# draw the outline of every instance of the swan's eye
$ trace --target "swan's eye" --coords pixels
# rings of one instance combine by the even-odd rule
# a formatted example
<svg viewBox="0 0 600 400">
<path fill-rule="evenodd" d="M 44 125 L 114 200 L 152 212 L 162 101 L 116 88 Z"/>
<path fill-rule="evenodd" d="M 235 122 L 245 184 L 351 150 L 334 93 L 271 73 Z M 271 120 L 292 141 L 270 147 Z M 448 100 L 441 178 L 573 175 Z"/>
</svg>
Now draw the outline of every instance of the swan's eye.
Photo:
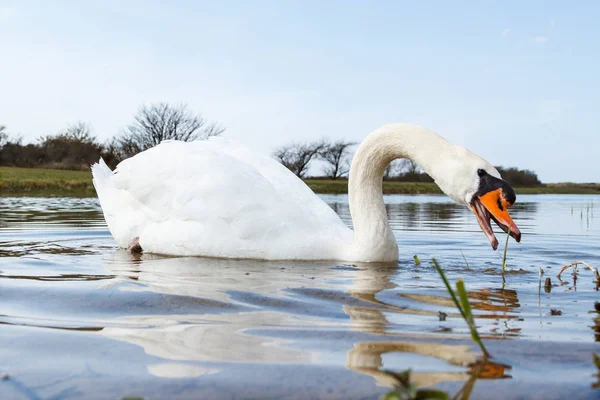
<svg viewBox="0 0 600 400">
<path fill-rule="evenodd" d="M 478 169 L 477 173 L 479 177 L 482 177 L 486 175 L 488 173 L 483 169 Z"/>
</svg>

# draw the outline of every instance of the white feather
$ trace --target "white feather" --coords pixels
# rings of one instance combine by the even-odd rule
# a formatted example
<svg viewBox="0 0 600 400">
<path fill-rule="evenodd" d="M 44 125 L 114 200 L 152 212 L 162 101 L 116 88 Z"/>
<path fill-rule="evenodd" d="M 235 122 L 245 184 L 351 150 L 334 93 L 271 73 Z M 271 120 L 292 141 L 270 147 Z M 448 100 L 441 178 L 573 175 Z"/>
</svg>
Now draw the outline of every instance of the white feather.
<svg viewBox="0 0 600 400">
<path fill-rule="evenodd" d="M 198 255 L 214 257 L 271 259 L 328 259 L 340 257 L 339 250 L 352 242 L 352 231 L 347 228 L 332 209 L 315 195 L 302 181 L 273 159 L 252 152 L 240 145 L 222 138 L 214 138 L 207 141 L 186 142 L 168 141 L 120 163 L 113 174 L 102 161 L 92 167 L 94 181 L 109 229 L 119 245 L 125 248 L 133 238 L 139 237 L 142 248 L 147 252 L 178 255 Z"/>
</svg>

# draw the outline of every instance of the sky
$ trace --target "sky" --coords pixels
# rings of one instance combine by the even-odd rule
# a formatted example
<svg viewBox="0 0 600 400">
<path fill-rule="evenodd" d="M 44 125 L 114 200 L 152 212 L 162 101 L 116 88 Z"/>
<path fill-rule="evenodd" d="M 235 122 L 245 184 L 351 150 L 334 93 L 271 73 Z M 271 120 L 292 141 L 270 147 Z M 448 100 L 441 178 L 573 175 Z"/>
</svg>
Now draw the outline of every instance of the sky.
<svg viewBox="0 0 600 400">
<path fill-rule="evenodd" d="M 214 1 L 54 1 L 0 0 L 0 122 L 13 135 L 21 134 L 26 142 L 56 132 L 77 121 L 88 121 L 98 139 L 105 140 L 122 131 L 142 104 L 164 101 L 182 104 L 227 128 L 224 134 L 266 154 L 289 141 L 306 141 L 324 138 L 358 141 L 383 124 L 409 121 L 426 127 L 498 165 L 534 169 L 543 182 L 600 182 L 600 23 L 600 1 L 528 1 L 338 1 L 334 0 Z"/>
</svg>

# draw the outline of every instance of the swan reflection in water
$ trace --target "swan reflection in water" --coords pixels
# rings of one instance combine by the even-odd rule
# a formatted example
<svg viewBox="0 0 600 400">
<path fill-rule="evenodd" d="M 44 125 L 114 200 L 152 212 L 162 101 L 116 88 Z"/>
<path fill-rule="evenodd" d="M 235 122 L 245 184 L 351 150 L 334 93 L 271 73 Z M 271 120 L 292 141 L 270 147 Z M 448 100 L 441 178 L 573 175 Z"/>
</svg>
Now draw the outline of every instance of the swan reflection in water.
<svg viewBox="0 0 600 400">
<path fill-rule="evenodd" d="M 360 334 L 381 335 L 384 341 L 361 341 L 348 343 L 345 367 L 373 377 L 380 385 L 391 386 L 395 380 L 392 375 L 384 371 L 382 355 L 390 353 L 419 355 L 437 359 L 448 365 L 462 367 L 460 372 L 424 372 L 412 374 L 417 386 L 429 386 L 446 381 L 466 381 L 471 376 L 467 368 L 475 363 L 478 352 L 472 346 L 439 344 L 426 340 L 454 337 L 450 334 L 436 335 L 429 332 L 420 334 L 396 332 L 389 320 L 399 313 L 438 317 L 437 312 L 418 305 L 451 305 L 447 297 L 397 293 L 393 290 L 394 297 L 377 295 L 389 289 L 398 289 L 392 278 L 399 270 L 395 265 L 366 265 L 338 266 L 331 262 L 315 262 L 305 263 L 195 258 L 164 258 L 148 255 L 135 258 L 125 251 L 116 251 L 106 264 L 107 272 L 116 278 L 101 285 L 110 290 L 151 292 L 164 298 L 164 310 L 153 309 L 151 315 L 122 316 L 98 333 L 105 336 L 141 346 L 147 354 L 161 358 L 166 362 L 147 365 L 148 373 L 164 378 L 200 376 L 219 372 L 223 363 L 316 364 L 325 362 L 327 349 L 307 349 L 299 339 L 307 331 L 319 333 L 319 339 L 325 339 L 330 331 L 351 331 Z M 519 306 L 515 291 L 482 290 L 469 293 L 474 309 L 490 312 L 482 317 L 509 318 L 515 315 L 495 313 L 513 311 Z M 460 339 L 465 339 L 465 335 L 455 335 Z"/>
</svg>

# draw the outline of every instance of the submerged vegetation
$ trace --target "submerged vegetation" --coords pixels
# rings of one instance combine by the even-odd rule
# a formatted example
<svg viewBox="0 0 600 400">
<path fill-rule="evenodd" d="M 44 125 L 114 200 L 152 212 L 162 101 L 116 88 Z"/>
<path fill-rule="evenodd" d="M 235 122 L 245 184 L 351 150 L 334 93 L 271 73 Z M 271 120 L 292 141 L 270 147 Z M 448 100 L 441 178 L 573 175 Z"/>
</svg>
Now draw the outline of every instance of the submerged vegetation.
<svg viewBox="0 0 600 400">
<path fill-rule="evenodd" d="M 594 275 L 595 281 L 598 284 L 600 284 L 600 273 L 599 273 L 597 268 L 595 268 L 591 267 L 588 263 L 581 261 L 577 261 L 564 266 L 563 266 L 557 275 L 557 277 L 560 281 L 561 275 L 566 269 L 573 268 L 573 274 L 575 281 L 577 278 L 578 266 L 583 265 L 585 269 L 587 269 L 591 271 Z"/>
</svg>

